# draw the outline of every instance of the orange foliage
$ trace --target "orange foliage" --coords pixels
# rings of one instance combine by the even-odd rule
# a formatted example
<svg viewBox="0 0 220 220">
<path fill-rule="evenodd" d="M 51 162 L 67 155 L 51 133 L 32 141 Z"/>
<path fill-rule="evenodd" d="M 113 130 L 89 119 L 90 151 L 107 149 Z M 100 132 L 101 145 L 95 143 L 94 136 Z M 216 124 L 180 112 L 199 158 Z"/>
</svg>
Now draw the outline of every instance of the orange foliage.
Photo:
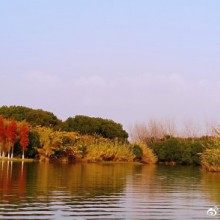
<svg viewBox="0 0 220 220">
<path fill-rule="evenodd" d="M 20 143 L 19 141 L 21 148 L 22 146 L 22 150 L 24 151 L 26 150 L 29 143 L 28 132 L 29 134 L 29 126 L 28 128 L 27 124 L 23 123 L 22 125 L 21 123 L 19 138 L 20 136 Z"/>
</svg>

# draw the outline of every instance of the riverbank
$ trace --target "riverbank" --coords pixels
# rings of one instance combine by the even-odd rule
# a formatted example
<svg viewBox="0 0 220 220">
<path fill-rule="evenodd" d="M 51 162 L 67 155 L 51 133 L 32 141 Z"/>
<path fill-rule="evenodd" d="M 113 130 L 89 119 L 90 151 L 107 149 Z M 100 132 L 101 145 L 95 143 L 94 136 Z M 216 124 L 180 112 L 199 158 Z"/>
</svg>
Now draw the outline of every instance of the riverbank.
<svg viewBox="0 0 220 220">
<path fill-rule="evenodd" d="M 19 158 L 11 158 L 3 157 L 5 158 L 0 158 L 0 161 L 5 161 L 20 162 L 32 162 L 36 161 L 36 159 L 28 158 L 23 158 L 25 159 Z"/>
</svg>

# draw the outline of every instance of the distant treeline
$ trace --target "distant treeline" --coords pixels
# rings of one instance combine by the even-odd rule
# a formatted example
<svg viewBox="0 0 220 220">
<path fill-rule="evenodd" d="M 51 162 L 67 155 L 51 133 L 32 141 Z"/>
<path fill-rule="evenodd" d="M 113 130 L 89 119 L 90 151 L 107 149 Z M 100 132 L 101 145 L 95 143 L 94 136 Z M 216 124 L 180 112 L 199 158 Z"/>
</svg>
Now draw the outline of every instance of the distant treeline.
<svg viewBox="0 0 220 220">
<path fill-rule="evenodd" d="M 18 121 L 22 121 L 24 120 L 33 126 L 40 126 L 53 128 L 53 130 L 56 130 L 72 132 L 77 132 L 81 134 L 96 135 L 101 136 L 105 138 L 113 139 L 117 138 L 123 141 L 128 138 L 128 134 L 123 128 L 121 124 L 117 123 L 112 120 L 78 115 L 74 117 L 70 117 L 65 121 L 60 120 L 57 116 L 50 112 L 39 109 L 34 109 L 22 106 L 2 106 L 0 109 L 0 114 L 5 118 L 10 119 L 14 119 Z"/>
</svg>

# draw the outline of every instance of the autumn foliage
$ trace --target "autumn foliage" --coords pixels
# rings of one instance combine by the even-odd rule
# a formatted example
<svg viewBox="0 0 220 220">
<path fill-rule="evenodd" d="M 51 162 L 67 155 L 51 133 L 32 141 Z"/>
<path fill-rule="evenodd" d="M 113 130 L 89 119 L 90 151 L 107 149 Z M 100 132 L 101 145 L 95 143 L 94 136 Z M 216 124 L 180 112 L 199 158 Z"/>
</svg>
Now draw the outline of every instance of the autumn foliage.
<svg viewBox="0 0 220 220">
<path fill-rule="evenodd" d="M 28 132 L 29 134 L 29 129 L 27 125 L 23 123 L 20 128 L 20 133 L 19 135 L 20 139 L 20 143 L 19 141 L 21 148 L 22 146 L 22 151 L 28 150 L 27 149 L 27 147 L 29 143 Z"/>
<path fill-rule="evenodd" d="M 4 122 L 2 117 L 0 115 L 0 144 L 2 145 L 3 142 L 5 142 L 5 135 Z"/>
<path fill-rule="evenodd" d="M 6 130 L 6 139 L 7 139 L 9 143 L 14 144 L 16 140 L 17 134 L 16 136 L 17 128 L 17 124 L 15 120 L 13 120 L 10 122 L 9 123 Z"/>
<path fill-rule="evenodd" d="M 13 156 L 14 146 L 17 140 L 18 141 L 19 140 L 20 147 L 22 148 L 22 151 L 25 151 L 28 145 L 29 141 L 28 135 L 29 131 L 28 125 L 24 123 L 18 123 L 17 121 L 13 120 L 7 120 L 0 116 L 0 157 L 8 156 L 8 158 L 12 158 Z"/>
</svg>

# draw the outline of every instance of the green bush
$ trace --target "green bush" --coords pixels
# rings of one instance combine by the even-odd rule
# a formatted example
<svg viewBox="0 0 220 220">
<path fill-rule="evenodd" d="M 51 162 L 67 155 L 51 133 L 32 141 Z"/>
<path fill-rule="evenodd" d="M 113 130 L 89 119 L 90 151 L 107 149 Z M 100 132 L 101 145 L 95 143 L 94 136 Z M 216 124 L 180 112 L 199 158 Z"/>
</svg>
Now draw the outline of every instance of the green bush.
<svg viewBox="0 0 220 220">
<path fill-rule="evenodd" d="M 136 158 L 136 159 L 140 160 L 141 159 L 143 155 L 143 151 L 141 147 L 139 145 L 135 144 L 131 147 L 132 149 L 132 151 Z"/>
<path fill-rule="evenodd" d="M 205 148 L 204 146 L 211 141 L 209 139 L 201 138 L 186 138 L 188 139 L 171 137 L 169 138 L 155 141 L 149 145 L 153 150 L 156 155 L 157 155 L 159 162 L 175 162 L 179 164 L 184 164 L 189 165 L 193 164 L 197 165 L 201 164 L 201 161 L 200 154 L 204 152 Z"/>
<path fill-rule="evenodd" d="M 29 134 L 29 143 L 27 149 L 26 153 L 25 151 L 25 156 L 29 158 L 33 158 L 37 156 L 38 152 L 37 148 L 38 149 L 41 145 L 40 142 L 40 138 L 38 133 L 34 131 L 30 131 Z"/>
</svg>

